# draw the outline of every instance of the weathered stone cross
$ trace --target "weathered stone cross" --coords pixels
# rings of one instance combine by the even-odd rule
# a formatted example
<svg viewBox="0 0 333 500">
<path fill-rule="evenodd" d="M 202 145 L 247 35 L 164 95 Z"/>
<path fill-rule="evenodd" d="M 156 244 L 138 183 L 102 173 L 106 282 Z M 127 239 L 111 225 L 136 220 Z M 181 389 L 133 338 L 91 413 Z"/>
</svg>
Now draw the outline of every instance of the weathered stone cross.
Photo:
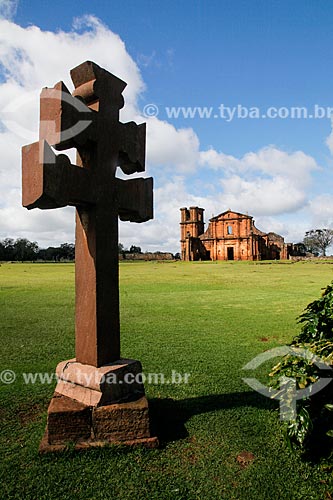
<svg viewBox="0 0 333 500">
<path fill-rule="evenodd" d="M 43 89 L 41 94 L 40 127 L 40 141 L 22 148 L 23 179 L 23 205 L 29 209 L 37 207 L 43 209 L 57 208 L 72 205 L 76 206 L 76 260 L 75 264 L 76 286 L 76 362 L 99 367 L 120 359 L 120 335 L 118 269 L 118 219 L 136 222 L 143 222 L 153 218 L 153 191 L 152 178 L 141 178 L 125 181 L 115 177 L 118 165 L 126 175 L 145 170 L 145 124 L 137 125 L 133 122 L 119 123 L 119 111 L 124 105 L 122 93 L 127 84 L 95 64 L 88 61 L 73 69 L 70 74 L 75 88 L 72 96 L 62 81 L 53 88 Z M 67 155 L 54 155 L 50 145 L 59 151 L 75 147 L 77 151 L 77 165 L 72 165 Z"/>
</svg>

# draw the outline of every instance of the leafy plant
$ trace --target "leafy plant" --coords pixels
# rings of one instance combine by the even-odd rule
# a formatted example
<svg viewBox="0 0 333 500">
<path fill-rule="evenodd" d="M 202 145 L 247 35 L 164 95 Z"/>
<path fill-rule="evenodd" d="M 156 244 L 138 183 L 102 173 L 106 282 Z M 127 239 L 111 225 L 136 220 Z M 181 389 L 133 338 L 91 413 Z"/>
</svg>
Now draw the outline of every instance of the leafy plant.
<svg viewBox="0 0 333 500">
<path fill-rule="evenodd" d="M 307 407 L 301 407 L 298 412 L 295 420 L 288 422 L 286 430 L 286 437 L 288 445 L 292 450 L 293 442 L 299 443 L 301 445 L 305 442 L 307 437 L 313 429 L 313 423 Z"/>
<path fill-rule="evenodd" d="M 301 333 L 297 336 L 295 338 L 292 344 L 306 343 L 324 339 L 333 339 L 333 282 L 326 287 L 326 288 L 323 292 L 321 298 L 314 301 L 309 304 L 304 311 L 298 318 L 298 323 L 302 323 Z"/>
<path fill-rule="evenodd" d="M 291 354 L 286 355 L 269 373 L 272 378 L 271 387 L 279 390 L 277 395 L 285 408 L 290 407 L 294 389 L 299 390 L 309 387 L 317 381 L 322 374 L 316 362 L 319 357 L 322 362 L 333 366 L 333 281 L 323 292 L 321 298 L 310 303 L 298 318 L 298 322 L 302 324 L 301 332 L 292 340 L 291 348 L 300 348 L 308 353 L 312 353 L 313 357 L 306 358 Z M 295 419 L 286 423 L 286 432 L 287 440 L 291 447 L 294 444 L 304 447 L 315 426 L 320 424 L 320 416 L 324 414 L 326 410 L 333 411 L 333 406 L 330 394 L 324 391 L 319 403 L 314 407 L 308 399 L 298 401 L 298 410 Z M 282 387 L 280 383 L 291 378 L 295 384 Z M 326 432 L 328 436 L 333 437 L 333 429 Z"/>
</svg>

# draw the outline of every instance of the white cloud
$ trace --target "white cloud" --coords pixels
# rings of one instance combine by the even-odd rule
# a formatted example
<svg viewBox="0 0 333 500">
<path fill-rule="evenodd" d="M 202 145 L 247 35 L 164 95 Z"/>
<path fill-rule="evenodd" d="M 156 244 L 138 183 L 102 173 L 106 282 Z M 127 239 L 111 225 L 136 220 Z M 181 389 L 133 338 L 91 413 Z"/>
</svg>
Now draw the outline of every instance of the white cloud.
<svg viewBox="0 0 333 500">
<path fill-rule="evenodd" d="M 308 196 L 307 189 L 311 183 L 311 174 L 320 169 L 315 160 L 301 151 L 290 153 L 280 150 L 273 146 L 268 146 L 256 152 L 250 152 L 239 158 L 217 152 L 212 148 L 200 153 L 200 163 L 214 170 L 223 172 L 224 176 L 221 182 L 224 192 L 224 200 L 227 205 L 238 211 L 247 211 L 256 215 L 269 215 L 286 213 L 296 211 L 306 205 Z"/>
<path fill-rule="evenodd" d="M 295 185 L 294 185 L 287 179 L 281 176 L 277 176 L 270 179 L 258 178 L 253 181 L 247 181 L 238 176 L 234 176 L 221 181 L 224 191 L 224 199 L 226 204 L 236 210 L 241 212 L 248 211 L 256 215 L 269 215 L 293 212 L 301 208 L 306 204 L 307 200 L 306 194 Z"/>
<path fill-rule="evenodd" d="M 309 204 L 309 211 L 311 216 L 310 218 L 312 226 L 307 229 L 317 228 L 333 228 L 333 195 L 329 194 L 323 194 L 312 199 Z"/>
<path fill-rule="evenodd" d="M 177 129 L 169 123 L 161 121 L 154 117 L 147 120 L 147 163 L 160 167 L 166 168 L 172 170 L 175 174 L 184 173 L 194 173 L 199 159 L 199 139 L 193 130 L 189 128 L 185 129 Z"/>
<path fill-rule="evenodd" d="M 18 0 L 0 0 L 0 18 L 7 19 L 13 19 L 16 13 L 18 5 Z"/>
<path fill-rule="evenodd" d="M 41 247 L 52 245 L 63 242 L 69 242 L 73 241 L 74 233 L 74 224 L 75 216 L 74 209 L 70 207 L 54 210 L 40 211 L 42 210 L 36 210 L 29 212 L 17 203 L 1 209 L 1 226 L 0 237 L 4 238 L 8 236 L 13 237 L 26 237 L 32 241 L 38 241 Z"/>
<path fill-rule="evenodd" d="M 234 171 L 241 170 L 242 162 L 236 158 L 231 155 L 227 155 L 222 152 L 217 152 L 214 148 L 210 147 L 211 148 L 200 153 L 200 161 L 201 165 L 209 167 L 215 170 L 224 170 L 228 173 Z"/>
<path fill-rule="evenodd" d="M 69 74 L 69 70 L 87 59 L 95 62 L 118 76 L 129 84 L 124 93 L 127 106 L 135 106 L 137 99 L 145 87 L 140 73 L 135 63 L 127 52 L 125 44 L 121 39 L 98 20 L 92 16 L 86 16 L 75 22 L 76 29 L 80 28 L 82 32 L 78 33 L 74 30 L 70 32 L 57 31 L 57 33 L 44 31 L 35 26 L 23 28 L 10 21 L 0 20 L 0 60 L 7 73 L 7 81 L 23 87 L 25 91 L 39 89 L 46 86 L 53 86 L 58 80 L 63 80 L 68 87 L 73 88 Z"/>
<path fill-rule="evenodd" d="M 279 220 L 272 216 L 257 216 L 254 221 L 257 228 L 262 231 L 267 233 L 271 231 L 284 236 L 286 241 L 289 241 L 288 237 L 289 235 L 289 229 L 288 224 L 280 220 Z"/>
<path fill-rule="evenodd" d="M 311 173 L 319 168 L 315 160 L 301 151 L 289 153 L 281 150 L 273 146 L 268 146 L 261 149 L 257 152 L 249 152 L 239 159 L 230 155 L 227 155 L 222 152 L 219 153 L 212 148 L 206 151 L 200 153 L 200 163 L 216 170 L 222 169 L 229 174 L 241 173 L 247 175 L 255 173 L 267 175 L 272 177 L 277 176 L 283 176 L 295 182 L 300 182 L 305 187 L 311 179 Z"/>
</svg>

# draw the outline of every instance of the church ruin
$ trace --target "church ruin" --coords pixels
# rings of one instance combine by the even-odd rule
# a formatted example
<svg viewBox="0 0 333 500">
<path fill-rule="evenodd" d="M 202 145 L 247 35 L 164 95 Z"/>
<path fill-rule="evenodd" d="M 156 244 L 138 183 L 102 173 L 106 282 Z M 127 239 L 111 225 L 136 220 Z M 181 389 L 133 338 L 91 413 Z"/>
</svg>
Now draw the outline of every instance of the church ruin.
<svg viewBox="0 0 333 500">
<path fill-rule="evenodd" d="M 210 219 L 207 231 L 204 230 L 204 209 L 197 207 L 181 208 L 181 258 L 186 261 L 209 260 L 270 260 L 287 259 L 292 252 L 293 244 L 285 243 L 283 237 L 273 232 L 265 233 L 256 228 L 252 216 L 228 210 Z"/>
</svg>

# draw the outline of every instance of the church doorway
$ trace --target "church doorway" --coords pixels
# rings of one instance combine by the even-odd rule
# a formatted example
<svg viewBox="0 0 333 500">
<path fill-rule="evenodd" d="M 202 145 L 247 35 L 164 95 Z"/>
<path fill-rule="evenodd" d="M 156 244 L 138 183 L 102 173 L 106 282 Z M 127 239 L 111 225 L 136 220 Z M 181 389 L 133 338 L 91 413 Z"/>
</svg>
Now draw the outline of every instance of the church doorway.
<svg viewBox="0 0 333 500">
<path fill-rule="evenodd" d="M 230 260 L 234 260 L 234 248 L 232 247 L 227 247 L 227 259 Z"/>
</svg>

